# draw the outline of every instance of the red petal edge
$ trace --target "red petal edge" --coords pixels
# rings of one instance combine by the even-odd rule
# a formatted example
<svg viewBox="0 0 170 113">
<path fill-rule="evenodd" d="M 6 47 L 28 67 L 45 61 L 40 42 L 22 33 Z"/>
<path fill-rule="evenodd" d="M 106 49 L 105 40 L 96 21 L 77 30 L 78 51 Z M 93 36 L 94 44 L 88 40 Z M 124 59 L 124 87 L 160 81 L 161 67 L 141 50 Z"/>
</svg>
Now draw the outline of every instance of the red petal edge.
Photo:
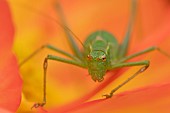
<svg viewBox="0 0 170 113">
<path fill-rule="evenodd" d="M 0 70 L 0 93 L 1 91 L 0 96 L 0 107 L 5 108 L 3 109 L 7 109 L 14 112 L 15 111 L 17 110 L 19 106 L 21 101 L 21 97 L 22 83 L 18 70 L 19 70 L 18 68 L 17 61 L 15 56 L 11 54 L 12 55 L 6 56 L 4 63 L 5 61 L 5 64 L 3 65 L 1 65 Z"/>
<path fill-rule="evenodd" d="M 12 112 L 5 110 L 1 108 L 0 109 L 0 113 L 12 113 Z"/>
<path fill-rule="evenodd" d="M 14 36 L 14 28 L 10 11 L 8 4 L 6 0 L 1 0 L 0 3 L 0 11 L 1 9 L 0 16 L 0 56 L 0 96 L 0 112 L 3 111 L 4 111 L 3 113 L 7 110 L 15 113 L 19 106 L 21 101 L 21 97 L 22 83 L 21 79 L 19 75 L 19 70 L 17 62 L 16 57 L 13 55 L 11 50 Z"/>
<path fill-rule="evenodd" d="M 69 110 L 69 113 L 93 113 L 94 111 L 98 113 L 111 113 L 115 112 L 116 113 L 121 111 L 121 113 L 127 113 L 132 112 L 130 113 L 138 112 L 141 110 L 143 113 L 146 112 L 150 111 L 150 113 L 161 113 L 161 112 L 165 113 L 169 113 L 170 111 L 168 104 L 169 106 L 170 104 L 170 82 L 165 84 L 157 84 L 149 86 L 131 91 L 124 92 L 114 96 L 110 99 L 106 99 L 96 100 L 82 104 L 81 105 L 76 107 L 71 110 Z"/>
</svg>

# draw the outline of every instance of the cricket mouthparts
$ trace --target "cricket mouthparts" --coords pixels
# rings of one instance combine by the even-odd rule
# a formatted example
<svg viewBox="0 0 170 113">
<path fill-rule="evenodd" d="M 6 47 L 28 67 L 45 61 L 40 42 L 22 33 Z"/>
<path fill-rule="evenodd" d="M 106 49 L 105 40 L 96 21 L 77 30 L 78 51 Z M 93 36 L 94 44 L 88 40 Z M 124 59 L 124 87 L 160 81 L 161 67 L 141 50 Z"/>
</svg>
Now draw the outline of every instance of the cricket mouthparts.
<svg viewBox="0 0 170 113">
<path fill-rule="evenodd" d="M 95 81 L 99 82 L 102 82 L 104 79 L 105 71 L 101 70 L 89 70 L 89 74 L 93 80 L 93 81 L 97 82 Z"/>
<path fill-rule="evenodd" d="M 91 77 L 93 80 L 93 81 L 97 82 L 95 81 L 102 82 L 104 80 L 103 75 L 103 74 L 94 73 L 90 73 Z"/>
<path fill-rule="evenodd" d="M 101 82 L 105 79 L 102 77 L 103 78 L 92 77 L 92 78 L 96 83 L 96 81 Z"/>
</svg>

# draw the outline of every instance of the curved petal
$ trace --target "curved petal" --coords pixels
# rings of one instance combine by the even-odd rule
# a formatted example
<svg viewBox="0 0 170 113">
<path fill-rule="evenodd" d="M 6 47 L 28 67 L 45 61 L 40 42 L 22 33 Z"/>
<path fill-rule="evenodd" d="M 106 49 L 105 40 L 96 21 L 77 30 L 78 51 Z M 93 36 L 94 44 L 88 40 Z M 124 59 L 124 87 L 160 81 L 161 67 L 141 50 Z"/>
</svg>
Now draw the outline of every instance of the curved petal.
<svg viewBox="0 0 170 113">
<path fill-rule="evenodd" d="M 144 113 L 161 113 L 161 112 L 165 113 L 169 113 L 170 111 L 169 107 L 170 101 L 170 83 L 165 83 L 167 84 L 158 84 L 138 89 L 132 91 L 124 92 L 114 96 L 113 98 L 109 99 L 97 100 L 89 102 L 86 103 L 79 106 L 68 111 L 66 112 L 73 113 L 93 113 L 94 111 L 100 113 L 114 113 L 112 112 L 121 113 L 133 113 L 137 112 Z"/>
<path fill-rule="evenodd" d="M 79 33 L 78 36 L 82 38 L 82 40 L 90 33 L 95 30 L 100 29 L 106 29 L 114 33 L 119 41 L 121 36 L 122 38 L 126 27 L 128 14 L 128 8 L 130 4 L 124 5 L 130 1 L 126 1 L 123 5 L 121 1 L 110 1 L 106 2 L 102 0 L 90 1 L 90 3 L 86 1 L 79 1 L 75 0 L 75 1 L 71 3 L 66 1 L 61 1 L 65 11 L 69 21 L 71 28 L 76 34 Z M 48 99 L 47 107 L 53 105 L 61 106 L 64 105 L 63 109 L 69 109 L 91 98 L 95 95 L 101 90 L 105 88 L 108 84 L 112 82 L 119 76 L 128 69 L 124 69 L 116 73 L 115 76 L 108 76 L 106 80 L 100 85 L 91 82 L 90 77 L 85 77 L 80 75 L 86 75 L 87 72 L 69 65 L 61 63 L 55 62 L 49 62 L 48 77 L 52 80 L 48 80 L 48 87 L 47 85 L 48 93 L 47 97 Z M 23 34 L 17 38 L 17 50 L 20 54 L 24 53 L 25 56 L 21 57 L 24 58 L 38 47 L 47 42 L 55 45 L 58 47 L 70 52 L 71 51 L 66 41 L 63 37 L 64 37 L 60 30 L 56 29 L 52 29 L 56 24 L 47 19 L 44 19 L 42 15 L 40 16 L 34 15 L 22 17 L 22 22 L 25 20 L 24 26 L 21 22 L 21 18 L 16 22 L 20 25 L 18 30 Z M 25 99 L 23 103 L 23 109 L 25 109 L 25 103 L 38 100 L 41 101 L 42 95 L 42 62 L 47 54 L 51 54 L 51 51 L 48 52 L 44 52 L 44 54 L 40 55 L 29 61 L 23 69 L 23 75 L 25 81 L 25 85 L 24 89 Z M 154 16 L 158 18 L 153 23 L 161 23 L 156 27 L 161 29 L 155 30 L 153 26 L 148 30 L 143 32 L 147 34 L 145 38 L 141 37 L 140 44 L 137 41 L 132 47 L 130 53 L 144 49 L 149 46 L 155 45 L 165 40 L 166 37 L 169 31 L 169 21 L 167 25 L 161 21 L 157 21 L 159 16 L 156 15 L 157 11 Z M 38 5 L 28 1 L 29 6 L 35 5 L 36 8 L 49 12 L 48 14 L 56 15 L 53 8 L 51 13 L 51 8 L 48 1 L 40 2 L 35 2 L 39 4 Z M 19 10 L 22 11 L 21 15 L 25 14 L 26 15 L 25 10 Z M 144 31 L 148 24 L 145 23 L 143 27 Z M 160 8 L 159 7 L 154 7 L 155 10 Z M 48 38 L 50 37 L 58 37 L 56 38 Z M 69 103 L 68 106 L 64 104 Z M 16 15 L 19 15 L 18 11 Z M 137 58 L 133 61 L 138 60 Z M 139 25 L 137 22 L 137 26 Z"/>
<path fill-rule="evenodd" d="M 0 96 L 0 108 L 6 109 L 13 112 L 16 112 L 20 104 L 21 99 L 21 95 L 22 83 L 18 70 L 18 66 L 16 58 L 12 53 L 11 48 L 12 50 L 12 46 L 14 34 L 14 27 L 12 21 L 10 10 L 8 5 L 6 1 L 5 0 L 1 0 L 3 1 L 0 1 L 0 11 L 1 9 L 0 16 L 0 56 Z"/>
<path fill-rule="evenodd" d="M 5 57 L 7 57 L 4 62 L 5 62 L 4 65 L 1 65 L 0 70 L 0 83 L 1 81 L 0 90 L 0 101 L 1 99 L 0 103 L 0 107 L 2 107 L 9 110 L 13 111 L 13 112 L 17 110 L 20 104 L 21 100 L 21 95 L 22 83 L 21 79 L 19 75 L 17 61 L 15 56 L 11 54 L 11 55 Z"/>
<path fill-rule="evenodd" d="M 8 111 L 1 108 L 0 107 L 0 112 L 3 113 L 14 113 L 9 111 Z"/>
</svg>

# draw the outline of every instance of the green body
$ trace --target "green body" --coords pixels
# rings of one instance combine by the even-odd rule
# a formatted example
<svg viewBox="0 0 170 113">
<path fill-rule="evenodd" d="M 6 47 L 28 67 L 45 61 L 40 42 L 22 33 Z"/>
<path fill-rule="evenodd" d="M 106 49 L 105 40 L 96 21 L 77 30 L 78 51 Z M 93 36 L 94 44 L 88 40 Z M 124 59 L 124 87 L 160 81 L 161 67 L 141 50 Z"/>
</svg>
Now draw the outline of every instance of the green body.
<svg viewBox="0 0 170 113">
<path fill-rule="evenodd" d="M 94 81 L 99 81 L 100 83 L 103 79 L 103 77 L 108 69 L 111 65 L 111 64 L 115 63 L 118 58 L 118 50 L 119 46 L 117 41 L 113 35 L 105 31 L 98 31 L 93 33 L 85 40 L 84 44 L 84 48 L 83 55 L 85 59 L 87 65 L 88 71 Z"/>
</svg>

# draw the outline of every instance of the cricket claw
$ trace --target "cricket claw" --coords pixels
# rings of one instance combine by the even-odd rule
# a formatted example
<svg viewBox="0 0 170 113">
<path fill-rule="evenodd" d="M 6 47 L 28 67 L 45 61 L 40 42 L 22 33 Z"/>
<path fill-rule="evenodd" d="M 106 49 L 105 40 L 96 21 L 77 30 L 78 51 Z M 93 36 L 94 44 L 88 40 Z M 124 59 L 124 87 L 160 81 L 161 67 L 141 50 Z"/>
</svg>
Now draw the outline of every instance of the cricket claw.
<svg viewBox="0 0 170 113">
<path fill-rule="evenodd" d="M 101 96 L 105 97 L 107 99 L 112 97 L 112 94 L 106 94 Z"/>
<path fill-rule="evenodd" d="M 42 107 L 46 104 L 44 103 L 35 103 L 31 108 L 31 109 L 35 108 Z"/>
</svg>

